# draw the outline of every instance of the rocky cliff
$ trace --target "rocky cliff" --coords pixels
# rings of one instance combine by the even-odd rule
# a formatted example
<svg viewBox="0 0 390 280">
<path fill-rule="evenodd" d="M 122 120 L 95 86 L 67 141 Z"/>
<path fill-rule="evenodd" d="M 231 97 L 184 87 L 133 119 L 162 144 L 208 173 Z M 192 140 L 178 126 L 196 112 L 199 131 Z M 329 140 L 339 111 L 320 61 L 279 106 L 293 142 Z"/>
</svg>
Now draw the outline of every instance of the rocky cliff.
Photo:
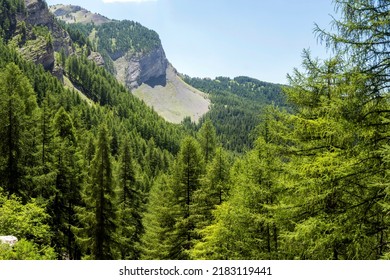
<svg viewBox="0 0 390 280">
<path fill-rule="evenodd" d="M 85 23 L 84 28 L 80 29 L 92 42 L 100 53 L 92 52 L 88 59 L 94 60 L 99 66 L 104 66 L 115 75 L 117 79 L 147 104 L 152 107 L 169 122 L 180 123 L 186 116 L 190 116 L 192 120 L 196 121 L 209 110 L 210 102 L 205 94 L 195 89 L 184 82 L 169 63 L 157 33 L 144 27 L 140 24 L 130 21 L 120 21 L 110 20 L 97 14 L 92 13 L 78 6 L 58 4 L 50 7 L 50 11 L 59 19 L 69 23 Z M 92 21 L 94 25 L 86 24 Z"/>
<path fill-rule="evenodd" d="M 123 45 L 118 49 L 108 51 L 109 57 L 104 57 L 104 59 L 110 59 L 114 67 L 114 72 L 118 80 L 131 89 L 138 88 L 142 83 L 155 84 L 164 84 L 168 62 L 158 37 L 150 44 L 154 46 L 146 51 L 142 50 L 133 50 L 137 48 L 129 43 L 126 49 Z M 105 17 L 95 13 L 90 12 L 78 6 L 57 4 L 50 7 L 50 11 L 60 20 L 70 23 L 88 23 L 92 22 L 96 25 L 91 31 L 90 37 L 94 43 L 98 46 L 98 50 L 106 47 L 99 46 L 103 40 L 99 40 L 99 34 L 105 38 L 108 36 L 110 40 L 117 41 L 121 40 L 121 37 L 130 37 L 129 42 L 135 42 L 142 45 L 138 40 L 142 40 L 146 37 L 152 37 L 149 32 L 151 31 L 137 23 L 127 21 L 129 25 L 133 25 L 134 29 L 142 30 L 138 33 L 134 34 L 138 38 L 131 38 L 131 34 L 126 33 L 127 26 L 118 27 L 113 34 L 109 34 L 109 29 L 116 28 L 115 24 L 120 24 L 120 21 L 113 21 Z M 97 58 L 96 62 L 101 65 L 105 64 L 103 59 L 94 54 L 90 58 Z M 109 22 L 110 26 L 106 25 Z"/>
<path fill-rule="evenodd" d="M 49 10 L 45 1 L 41 0 L 25 0 L 27 11 L 27 13 L 20 18 L 27 23 L 33 26 L 45 26 L 51 31 L 53 50 L 58 52 L 63 48 L 67 54 L 72 52 L 71 44 L 71 40 L 68 33 L 55 21 L 55 17 L 53 15 Z"/>
<path fill-rule="evenodd" d="M 116 75 L 117 79 L 131 89 L 139 87 L 142 83 L 151 84 L 158 84 L 163 85 L 166 80 L 166 71 L 168 64 L 163 48 L 160 46 L 151 51 L 150 53 L 143 55 L 140 54 L 129 52 L 122 56 L 118 58 L 114 61 L 114 66 L 116 71 Z"/>
<path fill-rule="evenodd" d="M 68 34 L 57 22 L 48 9 L 46 2 L 42 0 L 25 0 L 26 11 L 15 14 L 15 18 L 17 21 L 16 29 L 8 43 L 13 45 L 21 54 L 25 58 L 37 64 L 41 64 L 45 70 L 50 71 L 61 80 L 62 78 L 62 71 L 55 62 L 55 52 L 58 52 L 63 49 L 67 55 L 68 54 L 72 53 L 72 42 Z"/>
</svg>

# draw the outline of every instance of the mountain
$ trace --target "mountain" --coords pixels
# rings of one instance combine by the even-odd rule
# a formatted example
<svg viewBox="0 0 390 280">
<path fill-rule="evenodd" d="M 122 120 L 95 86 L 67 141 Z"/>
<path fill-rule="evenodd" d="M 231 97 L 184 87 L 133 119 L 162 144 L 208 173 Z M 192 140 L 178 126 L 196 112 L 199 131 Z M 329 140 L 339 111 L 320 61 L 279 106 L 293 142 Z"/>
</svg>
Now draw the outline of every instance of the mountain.
<svg viewBox="0 0 390 280">
<path fill-rule="evenodd" d="M 201 117 L 200 122 L 200 126 L 206 119 L 210 119 L 215 126 L 219 138 L 224 148 L 241 153 L 249 148 L 253 148 L 253 143 L 257 136 L 256 127 L 261 123 L 268 106 L 273 106 L 283 108 L 287 107 L 286 101 L 282 89 L 282 85 L 264 82 L 253 78 L 242 76 L 232 79 L 228 77 L 216 77 L 215 79 L 205 78 L 194 78 L 184 75 L 182 80 L 201 91 L 207 93 L 212 103 L 210 111 Z"/>
<path fill-rule="evenodd" d="M 79 6 L 69 5 L 58 4 L 49 7 L 50 11 L 59 19 L 67 23 L 93 23 L 97 25 L 105 23 L 112 21 L 106 17 L 99 14 L 89 12 L 89 11 Z"/>
<path fill-rule="evenodd" d="M 193 88 L 182 80 L 167 59 L 158 34 L 136 22 L 125 20 L 121 21 L 108 19 L 100 15 L 88 11 L 78 6 L 66 5 L 55 5 L 50 7 L 50 11 L 59 19 L 67 23 L 68 32 L 77 34 L 81 33 L 89 39 L 93 48 L 102 55 L 104 65 L 118 80 L 147 104 L 152 107 L 167 120 L 173 123 L 179 123 L 187 116 L 196 121 L 209 110 L 210 102 L 205 94 Z M 96 52 L 92 55 L 96 57 Z"/>
</svg>

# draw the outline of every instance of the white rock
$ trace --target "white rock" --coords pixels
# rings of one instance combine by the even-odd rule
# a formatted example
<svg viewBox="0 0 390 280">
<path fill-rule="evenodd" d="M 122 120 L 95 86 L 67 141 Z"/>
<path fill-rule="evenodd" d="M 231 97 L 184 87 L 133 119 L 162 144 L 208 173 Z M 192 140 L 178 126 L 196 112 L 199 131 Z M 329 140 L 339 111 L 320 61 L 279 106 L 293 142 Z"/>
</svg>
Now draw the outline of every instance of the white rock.
<svg viewBox="0 0 390 280">
<path fill-rule="evenodd" d="M 18 241 L 17 237 L 13 236 L 0 236 L 0 242 L 3 243 L 8 244 L 12 246 Z"/>
</svg>

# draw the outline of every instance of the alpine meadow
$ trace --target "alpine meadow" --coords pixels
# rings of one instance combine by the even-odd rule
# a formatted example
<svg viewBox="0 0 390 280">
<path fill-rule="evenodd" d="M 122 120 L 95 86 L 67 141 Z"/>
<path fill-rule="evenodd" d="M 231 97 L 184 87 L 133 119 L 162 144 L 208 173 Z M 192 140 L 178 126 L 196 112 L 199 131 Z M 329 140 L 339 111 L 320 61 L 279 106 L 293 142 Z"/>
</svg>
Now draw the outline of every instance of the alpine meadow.
<svg viewBox="0 0 390 280">
<path fill-rule="evenodd" d="M 371 260 L 390 260 L 390 0 L 335 0 L 331 29 L 314 24 L 314 35 L 328 51 L 328 58 L 316 58 L 307 49 L 302 52 L 302 64 L 289 74 L 287 85 L 265 82 L 248 76 L 203 78 L 182 74 L 167 58 L 158 33 L 130 19 L 115 20 L 74 5 L 49 5 L 43 0 L 0 0 L 0 260 Z"/>
</svg>

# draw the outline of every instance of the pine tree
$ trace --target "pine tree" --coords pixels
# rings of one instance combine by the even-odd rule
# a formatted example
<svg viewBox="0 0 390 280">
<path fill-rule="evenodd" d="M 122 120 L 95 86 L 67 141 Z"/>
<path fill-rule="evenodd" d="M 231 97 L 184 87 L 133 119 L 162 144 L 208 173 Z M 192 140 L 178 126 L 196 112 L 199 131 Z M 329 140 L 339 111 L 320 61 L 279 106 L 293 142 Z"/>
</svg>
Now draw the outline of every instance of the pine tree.
<svg viewBox="0 0 390 280">
<path fill-rule="evenodd" d="M 79 163 L 79 156 L 77 150 L 77 141 L 72 119 L 62 106 L 54 116 L 54 121 L 55 151 L 54 155 L 55 157 L 54 164 L 56 173 L 55 180 L 55 192 L 53 196 L 51 208 L 53 220 L 53 229 L 55 233 L 54 242 L 57 246 L 57 250 L 59 254 L 67 258 L 74 259 L 79 257 L 79 249 L 76 244 L 74 234 L 70 228 L 78 225 L 78 220 L 75 216 L 76 211 L 76 207 L 80 205 L 81 196 L 79 191 L 81 184 L 80 176 L 82 172 Z"/>
<path fill-rule="evenodd" d="M 165 260 L 174 259 L 176 256 L 176 239 L 174 233 L 176 218 L 179 215 L 180 211 L 179 205 L 175 203 L 175 195 L 172 186 L 172 180 L 166 175 L 159 175 L 156 179 L 150 191 L 148 204 L 142 220 L 145 230 L 141 240 L 141 259 L 160 260 Z"/>
<path fill-rule="evenodd" d="M 198 138 L 206 164 L 211 161 L 215 153 L 216 147 L 216 131 L 210 119 L 206 119 L 206 120 L 203 124 L 198 133 Z"/>
<path fill-rule="evenodd" d="M 27 79 L 16 65 L 11 63 L 7 65 L 5 69 L 0 74 L 0 148 L 1 152 L 0 161 L 1 162 L 0 177 L 9 194 L 16 194 L 25 198 L 29 197 L 28 191 L 22 183 L 25 172 L 23 165 L 23 159 L 31 154 L 31 147 L 29 147 L 28 142 L 32 138 L 27 134 L 36 127 L 34 123 L 29 123 L 29 119 L 34 120 L 35 111 L 37 107 L 35 96 L 31 85 Z"/>
<path fill-rule="evenodd" d="M 119 210 L 118 215 L 119 220 L 118 225 L 118 236 L 120 247 L 121 259 L 139 259 L 140 255 L 138 245 L 143 228 L 142 226 L 141 219 L 142 199 L 143 195 L 137 182 L 133 156 L 130 146 L 130 140 L 127 136 L 123 142 L 120 151 L 119 176 L 118 175 L 119 180 L 118 185 L 119 189 L 118 198 L 119 203 L 118 206 Z"/>
<path fill-rule="evenodd" d="M 113 177 L 113 170 L 110 152 L 110 144 L 107 126 L 102 124 L 99 128 L 96 146 L 96 152 L 91 164 L 91 182 L 87 185 L 84 195 L 85 208 L 79 208 L 79 214 L 83 227 L 79 229 L 74 229 L 81 244 L 84 248 L 88 257 L 94 259 L 101 260 L 118 258 L 115 244 L 115 234 L 117 227 L 116 215 L 117 211 L 115 203 L 115 188 Z"/>
<path fill-rule="evenodd" d="M 178 259 L 187 258 L 187 252 L 191 247 L 193 242 L 196 237 L 195 228 L 195 218 L 193 214 L 195 214 L 193 195 L 200 185 L 200 179 L 204 169 L 203 162 L 198 142 L 193 137 L 187 137 L 182 141 L 175 168 L 174 166 L 174 176 L 173 189 L 176 199 L 176 203 L 180 208 L 181 213 L 176 219 L 175 231 L 176 241 L 177 243 L 173 257 Z"/>
</svg>

